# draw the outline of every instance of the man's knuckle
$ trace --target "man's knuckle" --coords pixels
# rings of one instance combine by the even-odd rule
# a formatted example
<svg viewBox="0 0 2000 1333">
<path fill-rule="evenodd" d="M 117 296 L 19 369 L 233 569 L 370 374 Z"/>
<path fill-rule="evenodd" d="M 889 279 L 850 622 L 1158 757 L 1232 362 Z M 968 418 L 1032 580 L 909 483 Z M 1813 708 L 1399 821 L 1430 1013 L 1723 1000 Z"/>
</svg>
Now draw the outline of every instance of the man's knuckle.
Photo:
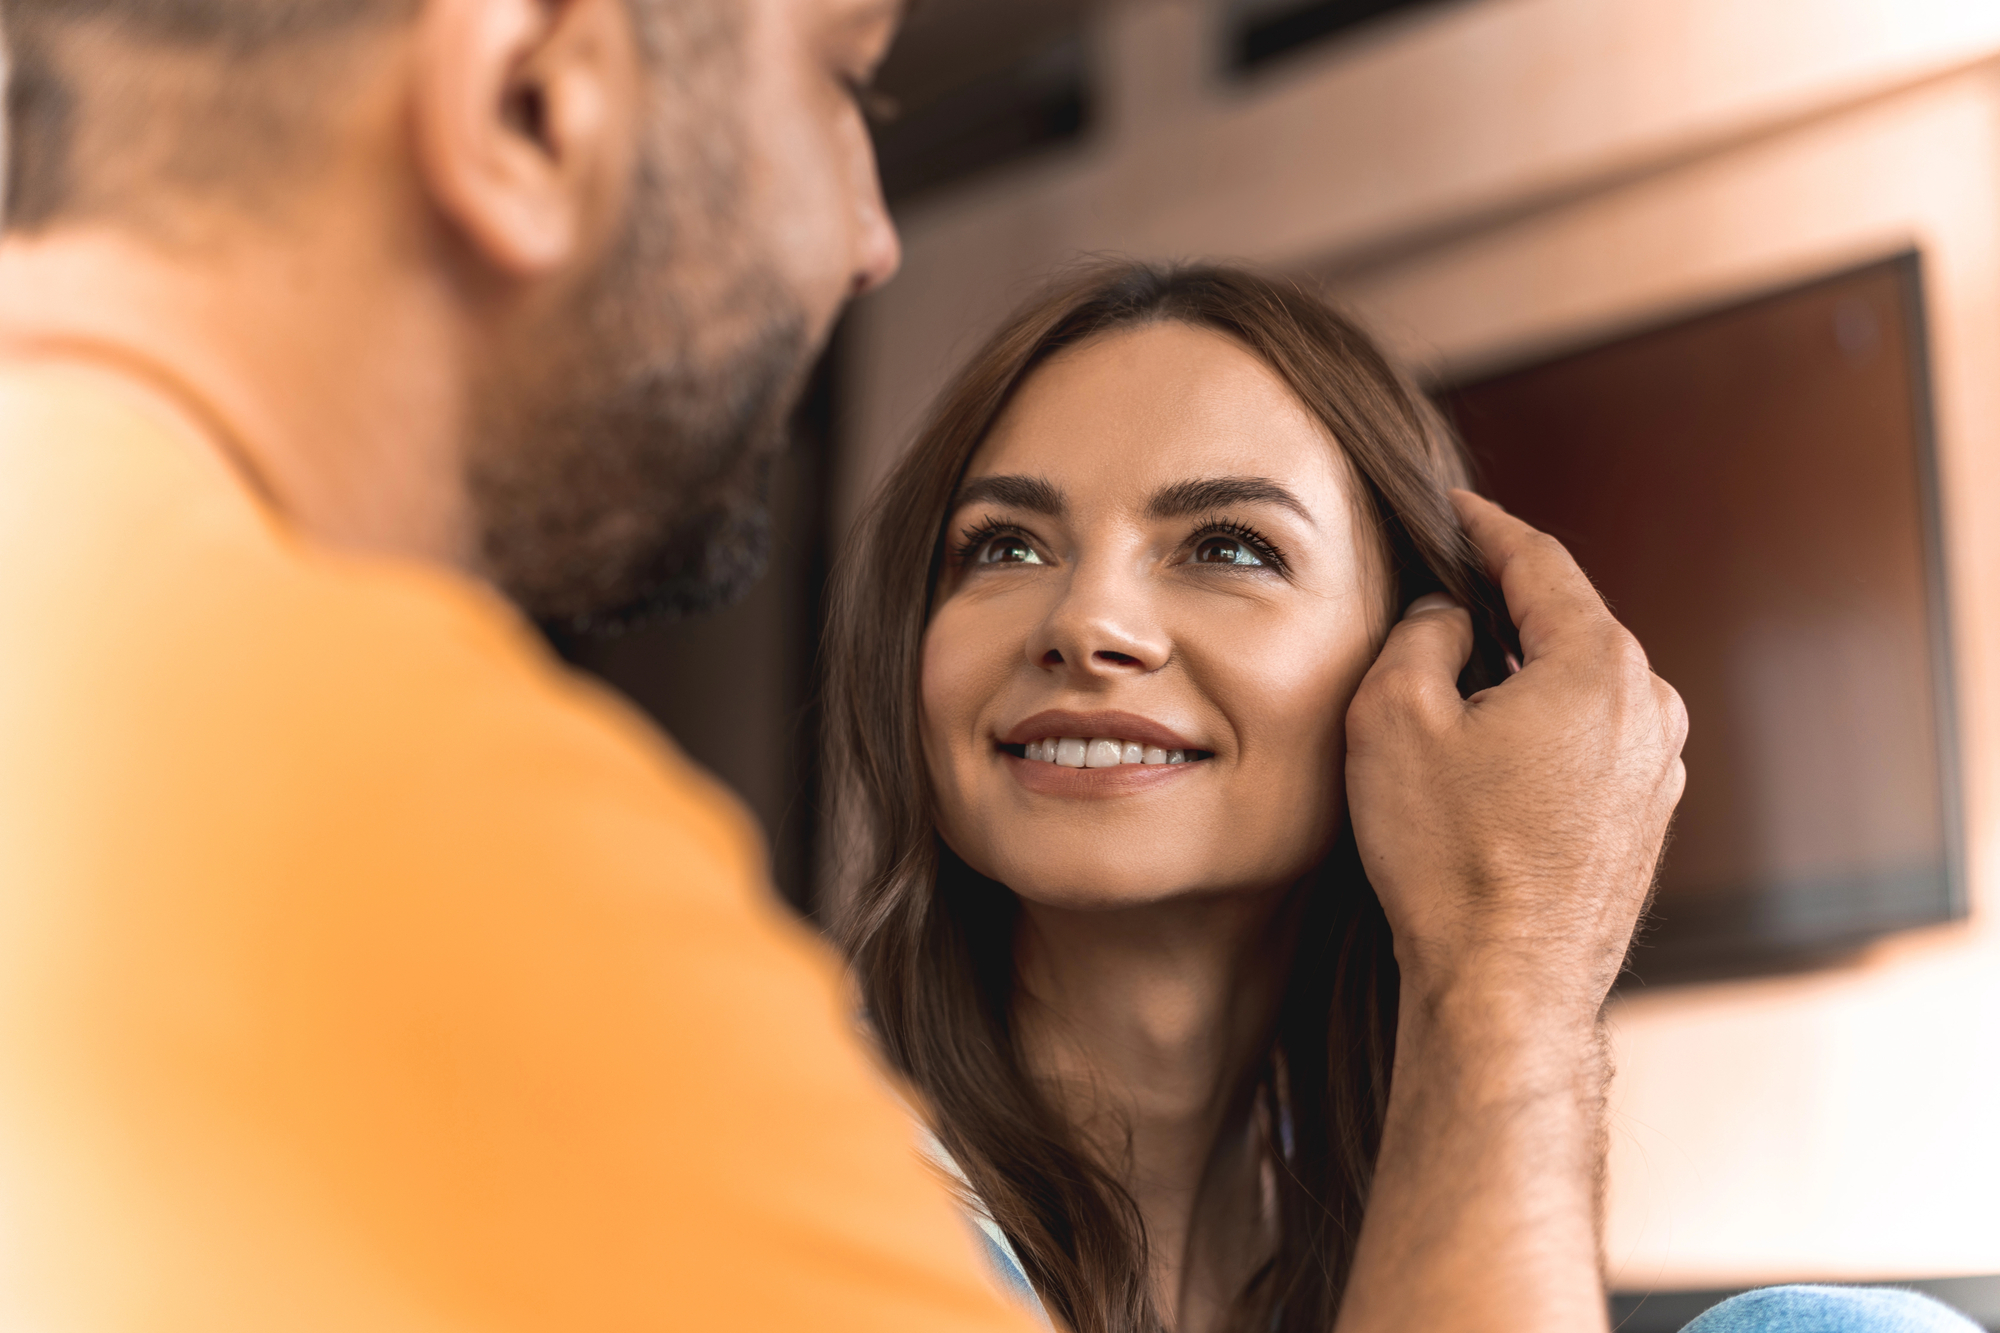
<svg viewBox="0 0 2000 1333">
<path fill-rule="evenodd" d="M 1392 672 L 1378 667 L 1366 676 L 1350 702 L 1347 715 L 1350 738 L 1366 732 L 1380 715 L 1391 706 L 1386 681 Z"/>
<path fill-rule="evenodd" d="M 1545 559 L 1559 559 L 1565 562 L 1569 561 L 1569 553 L 1559 540 L 1545 532 L 1524 525 L 1524 531 L 1521 539 L 1524 547 L 1537 557 Z"/>
<path fill-rule="evenodd" d="M 1651 692 L 1651 683 L 1654 678 L 1648 657 L 1636 638 L 1614 621 L 1607 628 L 1602 641 L 1601 650 L 1606 675 L 1623 690 L 1634 694 Z"/>
<path fill-rule="evenodd" d="M 1406 714 L 1416 711 L 1421 695 L 1421 688 L 1415 673 L 1410 671 L 1395 671 L 1385 674 L 1376 684 L 1377 704 L 1382 711 L 1395 714 Z"/>
<path fill-rule="evenodd" d="M 1350 740 L 1357 727 L 1375 742 L 1394 741 L 1399 744 L 1432 730 L 1434 721 L 1431 692 L 1422 673 L 1415 670 L 1394 670 L 1371 677 L 1364 687 L 1365 693 L 1357 692 L 1355 704 L 1350 709 Z"/>
<path fill-rule="evenodd" d="M 1662 680 L 1658 682 L 1669 738 L 1677 749 L 1685 743 L 1689 730 L 1689 715 L 1684 700 L 1673 687 Z"/>
</svg>

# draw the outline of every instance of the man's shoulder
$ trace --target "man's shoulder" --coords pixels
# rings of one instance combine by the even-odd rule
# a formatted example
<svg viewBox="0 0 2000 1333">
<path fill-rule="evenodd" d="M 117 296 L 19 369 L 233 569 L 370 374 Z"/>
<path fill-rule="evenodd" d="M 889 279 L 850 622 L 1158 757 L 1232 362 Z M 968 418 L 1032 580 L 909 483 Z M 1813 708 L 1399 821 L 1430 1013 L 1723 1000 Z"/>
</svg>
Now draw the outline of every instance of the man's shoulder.
<svg viewBox="0 0 2000 1333">
<path fill-rule="evenodd" d="M 759 875 L 755 833 L 739 806 L 629 707 L 565 669 L 518 614 L 486 589 L 444 570 L 330 552 L 296 539 L 196 440 L 86 381 L 0 372 L 0 616 L 8 625 L 8 651 L 0 663 L 0 730 L 10 741 L 0 784 L 25 784 L 45 823 L 169 817 L 247 846 L 259 832 L 302 851 L 338 839 L 346 856 L 424 861 L 463 853 L 467 842 L 561 845 L 569 857 L 639 836 L 667 857 L 738 885 Z"/>
<path fill-rule="evenodd" d="M 48 1207 L 22 1224 L 96 1258 L 102 1234 L 144 1234 L 199 1302 L 240 1298 L 239 1224 L 263 1257 L 346 1237 L 429 1299 L 466 1292 L 466 1309 L 542 1310 L 571 1325 L 998 1329 L 1009 1326 L 908 1150 L 907 1129 L 848 1035 L 837 967 L 766 891 L 750 822 L 631 710 L 565 671 L 505 604 L 447 573 L 336 556 L 294 543 L 228 480 L 119 408 L 0 387 L 0 1105 L 28 1097 L 55 1123 L 109 1126 L 70 1162 L 0 1117 L 0 1159 L 46 1163 Z M 184 1181 L 198 1161 L 205 1212 L 130 1208 L 161 1180 Z"/>
</svg>

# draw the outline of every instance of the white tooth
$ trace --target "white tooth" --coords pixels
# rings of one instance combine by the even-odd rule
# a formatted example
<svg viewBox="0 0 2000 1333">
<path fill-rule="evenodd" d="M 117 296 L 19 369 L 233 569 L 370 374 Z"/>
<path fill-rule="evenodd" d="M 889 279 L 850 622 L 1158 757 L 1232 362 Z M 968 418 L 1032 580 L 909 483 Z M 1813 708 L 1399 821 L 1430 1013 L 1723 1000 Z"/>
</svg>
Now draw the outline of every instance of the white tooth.
<svg viewBox="0 0 2000 1333">
<path fill-rule="evenodd" d="M 1038 757 L 1041 762 L 1052 764 L 1056 763 L 1057 738 L 1049 737 L 1037 743 L 1038 747 Z"/>
<path fill-rule="evenodd" d="M 1134 742 L 1125 742 L 1122 747 L 1121 758 L 1121 764 L 1139 764 L 1143 763 L 1144 747 Z"/>
<path fill-rule="evenodd" d="M 1119 766 L 1122 756 L 1122 747 L 1120 742 L 1114 739 L 1094 738 L 1089 741 L 1086 762 L 1086 767 L 1099 768 Z"/>
<path fill-rule="evenodd" d="M 1163 747 L 1145 747 L 1143 754 L 1143 764 L 1165 764 L 1168 759 L 1168 753 Z"/>
<path fill-rule="evenodd" d="M 1062 766 L 1081 768 L 1086 766 L 1087 742 L 1083 738 L 1064 737 L 1056 741 L 1056 763 Z"/>
<path fill-rule="evenodd" d="M 1023 747 L 1023 758 L 1032 761 L 1039 761 L 1041 757 L 1041 742 L 1037 740 L 1025 743 Z"/>
<path fill-rule="evenodd" d="M 1186 755 L 1183 750 L 1175 749 L 1167 752 L 1166 762 L 1169 764 L 1178 764 L 1186 762 Z"/>
</svg>

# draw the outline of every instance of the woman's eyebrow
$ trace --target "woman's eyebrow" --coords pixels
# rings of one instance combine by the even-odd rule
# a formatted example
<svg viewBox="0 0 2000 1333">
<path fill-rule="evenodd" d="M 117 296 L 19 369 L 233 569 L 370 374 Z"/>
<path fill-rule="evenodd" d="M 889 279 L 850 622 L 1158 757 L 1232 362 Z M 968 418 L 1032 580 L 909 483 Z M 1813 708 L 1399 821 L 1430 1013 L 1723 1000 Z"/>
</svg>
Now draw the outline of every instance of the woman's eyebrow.
<svg viewBox="0 0 2000 1333">
<path fill-rule="evenodd" d="M 952 509 L 979 503 L 996 504 L 1059 519 L 1067 510 L 1066 499 L 1060 489 L 1043 478 L 1018 475 L 1002 475 L 977 478 L 963 484 L 953 499 Z"/>
<path fill-rule="evenodd" d="M 1311 525 L 1315 521 L 1306 506 L 1287 488 L 1271 479 L 1263 477 L 1214 477 L 1175 482 L 1156 491 L 1148 505 L 1148 516 L 1157 519 L 1183 518 L 1236 504 L 1275 504 L 1291 510 Z"/>
</svg>

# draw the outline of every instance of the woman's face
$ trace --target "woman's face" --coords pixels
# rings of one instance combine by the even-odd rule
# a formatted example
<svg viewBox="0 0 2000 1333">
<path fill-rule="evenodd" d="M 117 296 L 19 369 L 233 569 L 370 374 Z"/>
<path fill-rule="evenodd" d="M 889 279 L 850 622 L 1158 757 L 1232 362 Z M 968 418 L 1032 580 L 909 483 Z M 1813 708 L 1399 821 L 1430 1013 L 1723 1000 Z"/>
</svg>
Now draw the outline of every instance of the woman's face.
<svg viewBox="0 0 2000 1333">
<path fill-rule="evenodd" d="M 1343 714 L 1387 627 L 1387 577 L 1376 537 L 1357 520 L 1349 469 L 1331 436 L 1262 360 L 1222 334 L 1169 321 L 1108 335 L 1050 359 L 1025 382 L 974 458 L 947 521 L 947 560 L 923 646 L 923 739 L 945 839 L 970 865 L 1035 903 L 1082 908 L 1138 905 L 1193 894 L 1288 886 L 1323 856 L 1343 820 Z"/>
</svg>

